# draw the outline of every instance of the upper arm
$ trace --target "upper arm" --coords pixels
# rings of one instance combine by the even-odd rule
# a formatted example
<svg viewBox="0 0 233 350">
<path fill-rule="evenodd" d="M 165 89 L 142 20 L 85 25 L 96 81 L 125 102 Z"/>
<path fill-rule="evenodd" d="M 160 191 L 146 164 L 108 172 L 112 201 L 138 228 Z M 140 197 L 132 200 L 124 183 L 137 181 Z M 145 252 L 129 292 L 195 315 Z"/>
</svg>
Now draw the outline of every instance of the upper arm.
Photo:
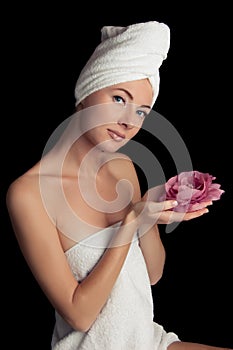
<svg viewBox="0 0 233 350">
<path fill-rule="evenodd" d="M 47 214 L 40 197 L 39 190 L 35 186 L 23 181 L 15 181 L 9 188 L 7 192 L 6 201 L 7 206 L 15 234 L 24 257 L 28 264 L 34 276 L 52 304 L 66 319 L 69 319 L 72 307 L 72 298 L 74 291 L 78 284 L 73 275 L 69 267 L 64 253 L 61 246 L 56 228 L 54 224 Z"/>
</svg>

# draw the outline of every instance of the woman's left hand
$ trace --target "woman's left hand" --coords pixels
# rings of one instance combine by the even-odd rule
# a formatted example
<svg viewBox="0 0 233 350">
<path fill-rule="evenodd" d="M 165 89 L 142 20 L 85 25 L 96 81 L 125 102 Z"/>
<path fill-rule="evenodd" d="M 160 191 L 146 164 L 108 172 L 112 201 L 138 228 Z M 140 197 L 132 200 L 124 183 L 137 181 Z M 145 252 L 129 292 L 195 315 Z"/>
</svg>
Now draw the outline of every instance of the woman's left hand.
<svg viewBox="0 0 233 350">
<path fill-rule="evenodd" d="M 177 212 L 173 210 L 168 210 L 164 212 L 163 213 L 163 214 L 159 219 L 157 223 L 160 224 L 167 224 L 175 222 L 188 221 L 199 217 L 209 212 L 208 208 L 206 208 L 214 203 L 211 201 L 205 201 L 207 202 L 202 202 L 201 205 L 198 210 L 190 212 Z M 163 193 L 164 187 L 165 186 L 161 185 L 152 188 L 147 191 L 142 198 L 142 201 L 153 201 L 158 202 L 161 195 Z"/>
</svg>

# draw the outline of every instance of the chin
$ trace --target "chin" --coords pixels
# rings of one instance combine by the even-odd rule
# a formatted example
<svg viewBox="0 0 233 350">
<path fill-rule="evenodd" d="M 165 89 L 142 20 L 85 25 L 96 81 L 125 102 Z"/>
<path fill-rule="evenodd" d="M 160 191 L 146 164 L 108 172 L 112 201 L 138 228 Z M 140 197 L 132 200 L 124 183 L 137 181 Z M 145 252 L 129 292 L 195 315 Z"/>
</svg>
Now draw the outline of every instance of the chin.
<svg viewBox="0 0 233 350">
<path fill-rule="evenodd" d="M 107 152 L 112 153 L 116 152 L 128 142 L 130 140 L 126 140 L 122 142 L 110 141 L 109 140 L 102 143 L 97 146 L 102 152 Z"/>
</svg>

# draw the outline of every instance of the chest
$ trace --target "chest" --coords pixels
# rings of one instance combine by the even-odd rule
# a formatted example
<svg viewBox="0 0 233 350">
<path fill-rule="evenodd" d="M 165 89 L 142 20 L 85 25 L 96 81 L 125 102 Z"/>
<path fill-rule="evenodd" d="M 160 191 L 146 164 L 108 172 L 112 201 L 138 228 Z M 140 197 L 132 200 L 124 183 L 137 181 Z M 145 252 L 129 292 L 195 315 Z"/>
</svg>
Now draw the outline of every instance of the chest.
<svg viewBox="0 0 233 350">
<path fill-rule="evenodd" d="M 62 244 L 65 250 L 71 246 L 73 241 L 77 242 L 96 232 L 117 222 L 122 221 L 128 211 L 132 196 L 132 186 L 130 186 L 128 181 L 119 180 L 107 173 L 96 177 L 95 181 L 87 176 L 86 178 L 79 182 L 77 178 L 63 178 L 62 185 L 63 198 L 55 203 L 56 209 L 56 217 L 57 227 L 61 238 Z"/>
</svg>

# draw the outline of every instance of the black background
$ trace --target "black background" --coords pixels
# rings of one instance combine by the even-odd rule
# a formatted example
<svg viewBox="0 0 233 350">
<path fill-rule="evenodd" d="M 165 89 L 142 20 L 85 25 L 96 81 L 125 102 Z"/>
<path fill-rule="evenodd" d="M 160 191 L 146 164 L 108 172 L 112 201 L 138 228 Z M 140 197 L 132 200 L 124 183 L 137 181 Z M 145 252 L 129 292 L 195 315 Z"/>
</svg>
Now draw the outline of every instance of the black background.
<svg viewBox="0 0 233 350">
<path fill-rule="evenodd" d="M 163 325 L 166 330 L 176 332 L 182 340 L 233 348 L 232 314 L 233 310 L 232 263 L 232 187 L 231 162 L 232 158 L 231 107 L 232 89 L 230 48 L 232 40 L 230 10 L 224 3 L 203 7 L 201 3 L 193 2 L 178 6 L 165 1 L 161 3 L 130 5 L 130 11 L 125 9 L 126 3 L 110 3 L 106 6 L 87 4 L 72 5 L 67 2 L 51 7 L 34 2 L 25 6 L 11 3 L 6 7 L 2 7 L 2 100 L 2 119 L 1 216 L 1 245 L 2 271 L 1 280 L 3 333 L 9 348 L 36 349 L 50 350 L 50 342 L 53 325 L 53 310 L 32 276 L 17 246 L 5 206 L 5 194 L 9 183 L 39 160 L 48 139 L 56 127 L 74 111 L 74 86 L 80 70 L 100 40 L 100 30 L 103 25 L 128 25 L 133 23 L 154 20 L 168 24 L 171 31 L 171 45 L 168 57 L 161 67 L 161 78 L 160 93 L 154 108 L 169 120 L 179 132 L 189 150 L 194 168 L 214 175 L 225 191 L 220 201 L 215 202 L 208 214 L 196 220 L 180 224 L 172 233 L 166 234 L 161 227 L 161 236 L 167 252 L 167 259 L 163 278 L 152 288 L 155 307 L 155 320 Z M 163 148 L 158 146 L 155 153 L 161 162 L 165 161 L 166 175 L 173 176 L 173 170 L 164 159 L 168 156 Z M 143 175 L 139 171 L 140 178 L 144 187 Z M 150 148 L 150 139 L 146 139 Z"/>
</svg>

